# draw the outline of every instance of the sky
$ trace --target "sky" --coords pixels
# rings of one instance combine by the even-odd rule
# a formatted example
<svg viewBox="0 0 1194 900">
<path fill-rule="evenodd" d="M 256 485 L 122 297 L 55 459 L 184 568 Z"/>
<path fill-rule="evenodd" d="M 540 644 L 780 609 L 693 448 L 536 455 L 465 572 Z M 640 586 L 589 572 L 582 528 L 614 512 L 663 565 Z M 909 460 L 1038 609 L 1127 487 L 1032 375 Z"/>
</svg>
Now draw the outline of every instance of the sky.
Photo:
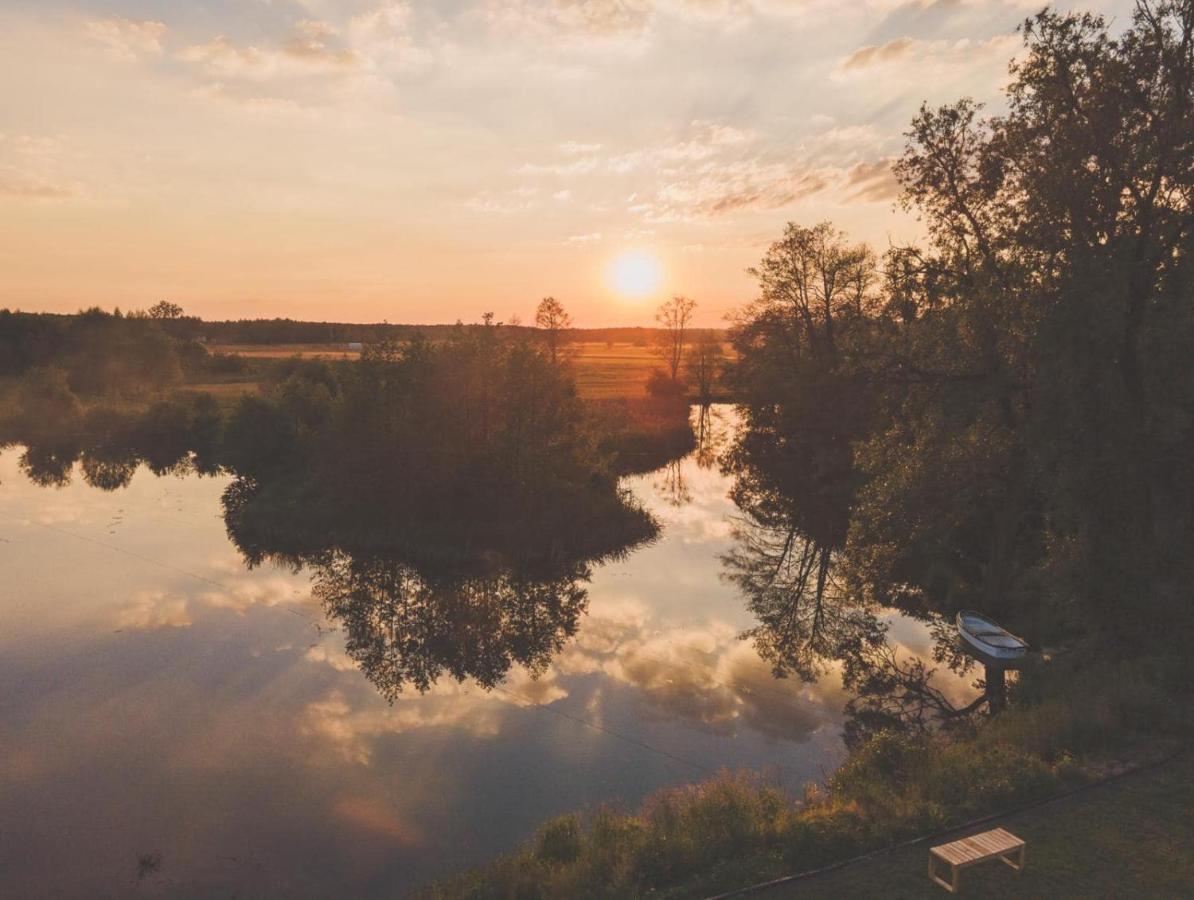
<svg viewBox="0 0 1194 900">
<path fill-rule="evenodd" d="M 287 317 L 339 321 L 442 322 L 530 318 L 540 297 L 553 294 L 569 309 L 577 326 L 650 325 L 658 302 L 678 292 L 698 302 L 698 324 L 717 325 L 755 292 L 748 270 L 790 221 L 809 226 L 825 219 L 879 249 L 919 237 L 916 217 L 899 208 L 889 166 L 918 107 L 973 96 L 998 112 L 1009 61 L 1021 47 L 1015 26 L 1042 4 L 1037 0 L 178 0 L 0 0 L 0 307 L 66 312 L 93 305 L 135 310 L 166 298 L 205 318 Z M 1132 0 L 1088 0 L 1054 6 L 1094 10 L 1126 25 Z"/>
</svg>

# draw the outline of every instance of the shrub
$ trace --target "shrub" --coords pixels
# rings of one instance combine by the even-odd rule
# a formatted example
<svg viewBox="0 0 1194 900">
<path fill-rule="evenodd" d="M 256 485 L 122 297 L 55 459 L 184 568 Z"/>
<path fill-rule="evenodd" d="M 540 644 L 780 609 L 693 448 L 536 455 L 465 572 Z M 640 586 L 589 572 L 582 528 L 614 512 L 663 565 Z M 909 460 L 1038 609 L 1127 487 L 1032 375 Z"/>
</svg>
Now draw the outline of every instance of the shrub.
<svg viewBox="0 0 1194 900">
<path fill-rule="evenodd" d="M 539 829 L 536 854 L 539 859 L 549 863 L 570 863 L 578 858 L 581 848 L 581 839 L 579 819 L 576 815 L 564 815 L 548 821 Z"/>
</svg>

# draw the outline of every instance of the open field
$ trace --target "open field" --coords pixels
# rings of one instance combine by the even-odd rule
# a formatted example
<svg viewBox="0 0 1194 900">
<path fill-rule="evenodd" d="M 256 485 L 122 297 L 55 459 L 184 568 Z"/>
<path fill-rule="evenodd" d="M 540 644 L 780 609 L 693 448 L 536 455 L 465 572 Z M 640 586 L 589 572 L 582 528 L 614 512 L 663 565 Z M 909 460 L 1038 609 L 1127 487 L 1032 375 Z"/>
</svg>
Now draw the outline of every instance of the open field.
<svg viewBox="0 0 1194 900">
<path fill-rule="evenodd" d="M 577 387 L 581 396 L 588 399 L 606 399 L 643 396 L 645 384 L 652 370 L 662 365 L 650 346 L 623 342 L 584 342 L 569 345 L 568 351 L 576 372 Z M 360 352 L 346 350 L 340 345 L 298 344 L 261 345 L 227 344 L 208 347 L 213 352 L 233 354 L 252 359 L 275 360 L 298 356 L 306 359 L 353 360 L 360 356 Z M 250 380 L 239 384 L 242 392 L 256 388 Z M 233 390 L 237 384 L 219 385 L 221 394 Z M 193 388 L 207 390 L 206 385 Z"/>
<path fill-rule="evenodd" d="M 308 359 L 354 360 L 360 357 L 360 352 L 344 349 L 343 345 L 301 344 L 234 344 L 210 345 L 208 349 L 214 353 L 231 354 L 253 359 L 283 359 L 297 357 Z"/>
<path fill-rule="evenodd" d="M 1158 767 L 980 827 L 976 832 L 1002 826 L 1027 841 L 1027 865 L 1022 876 L 995 860 L 963 871 L 961 893 L 968 897 L 1185 897 L 1194 881 L 1194 788 L 1194 753 L 1188 753 Z M 926 874 L 928 845 L 920 845 L 877 857 L 833 873 L 752 895 L 770 900 L 812 897 L 859 898 L 943 898 L 950 894 L 929 881 Z"/>
</svg>

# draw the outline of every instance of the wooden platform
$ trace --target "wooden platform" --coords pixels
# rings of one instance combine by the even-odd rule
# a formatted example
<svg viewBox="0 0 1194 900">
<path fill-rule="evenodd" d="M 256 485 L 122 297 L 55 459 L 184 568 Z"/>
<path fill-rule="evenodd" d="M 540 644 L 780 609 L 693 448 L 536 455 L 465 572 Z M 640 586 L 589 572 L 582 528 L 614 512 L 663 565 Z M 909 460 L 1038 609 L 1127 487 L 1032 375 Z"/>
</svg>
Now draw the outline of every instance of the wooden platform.
<svg viewBox="0 0 1194 900">
<path fill-rule="evenodd" d="M 928 872 L 930 879 L 952 893 L 957 892 L 960 886 L 960 873 L 962 869 L 997 858 L 1017 871 L 1022 871 L 1025 861 L 1025 842 L 1001 827 L 929 849 Z M 946 881 L 937 874 L 936 865 L 939 861 L 950 867 L 950 880 Z M 1017 853 L 1016 862 L 1010 857 L 1013 852 Z"/>
</svg>

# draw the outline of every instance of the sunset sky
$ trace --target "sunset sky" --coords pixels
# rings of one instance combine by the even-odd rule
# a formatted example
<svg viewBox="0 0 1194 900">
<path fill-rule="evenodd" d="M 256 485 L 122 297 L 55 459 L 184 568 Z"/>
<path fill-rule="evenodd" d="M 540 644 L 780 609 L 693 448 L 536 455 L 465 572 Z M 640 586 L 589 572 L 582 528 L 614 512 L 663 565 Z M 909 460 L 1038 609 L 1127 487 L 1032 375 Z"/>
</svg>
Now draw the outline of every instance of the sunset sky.
<svg viewBox="0 0 1194 900">
<path fill-rule="evenodd" d="M 1006 0 L 451 0 L 269 0 L 0 2 L 0 307 L 69 312 L 86 305 L 145 307 L 165 297 L 208 319 L 271 316 L 348 321 L 435 322 L 476 319 L 485 311 L 528 319 L 543 294 L 559 296 L 581 326 L 651 323 L 653 306 L 666 294 L 682 292 L 698 300 L 701 324 L 715 325 L 754 290 L 746 270 L 789 220 L 811 225 L 826 218 L 878 247 L 916 236 L 916 222 L 893 207 L 894 187 L 887 168 L 918 105 L 972 95 L 997 109 L 1008 62 L 1020 45 L 1014 26 L 1042 4 Z M 1099 11 L 1126 25 L 1132 3 L 1086 0 L 1072 6 Z"/>
</svg>

